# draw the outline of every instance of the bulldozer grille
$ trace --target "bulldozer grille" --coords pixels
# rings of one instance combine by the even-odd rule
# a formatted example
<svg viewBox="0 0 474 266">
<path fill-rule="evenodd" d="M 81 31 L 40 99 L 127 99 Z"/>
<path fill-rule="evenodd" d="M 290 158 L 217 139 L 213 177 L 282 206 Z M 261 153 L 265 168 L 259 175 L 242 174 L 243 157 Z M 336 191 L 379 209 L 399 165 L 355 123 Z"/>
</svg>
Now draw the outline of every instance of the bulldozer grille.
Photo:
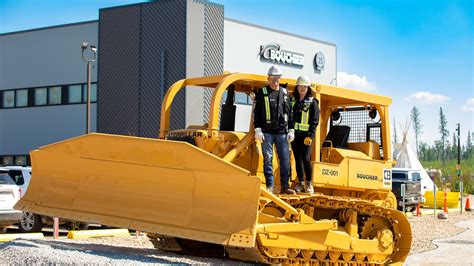
<svg viewBox="0 0 474 266">
<path fill-rule="evenodd" d="M 351 128 L 348 140 L 349 143 L 362 142 L 366 142 L 370 140 L 374 141 L 379 144 L 380 150 L 380 155 L 383 159 L 383 154 L 382 135 L 380 119 L 378 116 L 373 120 L 369 117 L 369 110 L 365 107 L 352 107 L 354 108 L 339 109 L 341 116 L 339 120 L 335 121 L 331 118 L 331 127 L 337 125 L 349 126 Z"/>
</svg>

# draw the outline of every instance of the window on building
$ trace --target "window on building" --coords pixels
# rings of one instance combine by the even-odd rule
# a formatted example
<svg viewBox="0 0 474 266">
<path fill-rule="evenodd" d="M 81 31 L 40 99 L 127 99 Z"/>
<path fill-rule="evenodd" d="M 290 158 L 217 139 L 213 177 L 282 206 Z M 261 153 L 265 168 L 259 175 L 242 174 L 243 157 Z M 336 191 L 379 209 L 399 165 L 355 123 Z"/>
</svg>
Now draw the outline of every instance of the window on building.
<svg viewBox="0 0 474 266">
<path fill-rule="evenodd" d="M 27 89 L 24 89 L 20 90 L 16 90 L 15 101 L 15 107 L 23 107 L 28 106 L 28 91 Z"/>
<path fill-rule="evenodd" d="M 23 155 L 19 155 L 15 156 L 15 165 L 18 165 L 23 166 L 27 165 L 27 156 Z"/>
<path fill-rule="evenodd" d="M 90 88 L 90 101 L 92 102 L 96 102 L 97 100 L 97 84 L 95 83 L 91 83 Z M 87 84 L 84 84 L 83 87 L 83 102 L 87 103 Z"/>
<path fill-rule="evenodd" d="M 6 166 L 13 165 L 13 156 L 3 156 L 2 161 L 2 165 Z"/>
<path fill-rule="evenodd" d="M 49 104 L 61 104 L 61 87 L 57 86 L 59 87 L 51 87 L 49 88 L 48 101 Z"/>
<path fill-rule="evenodd" d="M 235 103 L 246 104 L 248 104 L 248 98 L 247 94 L 240 92 L 236 92 L 235 95 Z"/>
<path fill-rule="evenodd" d="M 68 103 L 81 103 L 82 91 L 82 86 L 80 85 L 70 85 L 68 88 Z"/>
<path fill-rule="evenodd" d="M 4 91 L 3 94 L 3 108 L 9 108 L 14 107 L 15 101 L 14 102 L 15 96 L 15 91 Z"/>
<path fill-rule="evenodd" d="M 36 88 L 34 91 L 34 101 L 35 101 L 34 105 L 39 106 L 46 105 L 47 103 L 47 89 L 45 88 Z"/>
<path fill-rule="evenodd" d="M 87 84 L 77 84 L 75 85 L 63 85 L 51 87 L 45 87 L 26 89 L 27 88 L 3 91 L 0 91 L 0 108 L 4 108 L 27 107 L 36 106 L 57 105 L 75 103 L 85 103 L 87 99 Z M 97 83 L 92 83 L 91 86 L 90 96 L 93 103 L 97 102 Z M 62 93 L 65 88 L 68 90 Z"/>
</svg>

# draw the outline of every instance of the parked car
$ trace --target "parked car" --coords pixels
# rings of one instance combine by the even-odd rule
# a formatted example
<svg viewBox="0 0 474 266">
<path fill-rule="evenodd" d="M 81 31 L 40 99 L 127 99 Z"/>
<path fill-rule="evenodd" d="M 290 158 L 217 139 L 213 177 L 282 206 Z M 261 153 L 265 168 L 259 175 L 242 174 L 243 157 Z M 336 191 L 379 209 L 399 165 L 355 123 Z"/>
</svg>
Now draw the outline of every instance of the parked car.
<svg viewBox="0 0 474 266">
<path fill-rule="evenodd" d="M 398 203 L 398 209 L 401 210 L 403 209 L 403 198 L 401 194 L 401 185 L 405 183 L 405 210 L 411 211 L 415 210 L 418 204 L 424 202 L 424 199 L 421 193 L 421 171 L 407 168 L 392 168 L 392 192 L 396 195 Z"/>
<path fill-rule="evenodd" d="M 22 197 L 25 193 L 28 187 L 29 183 L 31 179 L 31 174 L 32 172 L 31 167 L 15 166 L 4 166 L 3 168 L 7 169 L 10 176 L 16 184 L 16 185 L 20 187 L 21 193 Z"/>
<path fill-rule="evenodd" d="M 14 209 L 13 207 L 20 198 L 20 189 L 13 181 L 10 177 L 8 173 L 8 169 L 0 168 L 0 233 L 4 233 L 7 227 L 14 224 L 19 222 L 22 216 L 22 212 Z"/>
<path fill-rule="evenodd" d="M 28 212 L 20 212 L 21 216 L 19 220 L 18 227 L 20 232 L 28 233 L 37 232 L 41 232 L 44 225 L 53 225 L 53 218 L 51 217 Z M 19 187 L 21 196 L 23 196 L 26 192 L 31 179 L 32 173 L 32 167 L 14 166 L 6 166 L 3 168 L 7 170 L 10 177 L 16 184 Z M 69 229 L 80 229 L 84 230 L 89 227 L 89 223 L 78 222 L 61 219 L 59 219 L 59 224 L 64 225 Z"/>
</svg>

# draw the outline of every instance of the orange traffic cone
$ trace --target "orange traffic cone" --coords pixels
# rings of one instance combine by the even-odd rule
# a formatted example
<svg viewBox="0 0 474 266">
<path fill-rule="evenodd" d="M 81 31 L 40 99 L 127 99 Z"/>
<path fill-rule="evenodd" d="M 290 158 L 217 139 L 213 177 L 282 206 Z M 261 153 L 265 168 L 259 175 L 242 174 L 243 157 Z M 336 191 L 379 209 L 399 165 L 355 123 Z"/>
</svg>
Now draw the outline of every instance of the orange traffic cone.
<svg viewBox="0 0 474 266">
<path fill-rule="evenodd" d="M 470 204 L 470 197 L 469 195 L 466 199 L 465 210 L 466 211 L 472 211 Z"/>
<path fill-rule="evenodd" d="M 420 208 L 420 204 L 419 202 L 416 208 L 416 216 L 420 216 L 421 214 Z"/>
<path fill-rule="evenodd" d="M 444 195 L 444 213 L 448 213 L 447 202 L 447 193 L 445 188 Z"/>
</svg>

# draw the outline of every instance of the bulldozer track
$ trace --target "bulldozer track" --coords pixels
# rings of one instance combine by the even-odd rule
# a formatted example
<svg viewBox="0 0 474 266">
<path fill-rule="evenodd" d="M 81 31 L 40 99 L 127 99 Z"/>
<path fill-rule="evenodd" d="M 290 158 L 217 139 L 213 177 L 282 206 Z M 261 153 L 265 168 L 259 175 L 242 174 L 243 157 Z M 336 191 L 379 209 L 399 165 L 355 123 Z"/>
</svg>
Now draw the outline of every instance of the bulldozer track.
<svg viewBox="0 0 474 266">
<path fill-rule="evenodd" d="M 393 239 L 394 251 L 392 255 L 382 260 L 375 258 L 370 254 L 353 254 L 341 251 L 340 257 L 336 255 L 331 256 L 331 252 L 340 252 L 335 249 L 327 253 L 324 259 L 320 259 L 315 254 L 309 258 L 303 258 L 315 251 L 309 250 L 301 250 L 295 258 L 274 258 L 266 257 L 267 263 L 298 264 L 325 265 L 378 265 L 388 263 L 395 261 L 399 258 L 405 257 L 409 252 L 409 248 L 402 248 L 399 243 L 411 243 L 411 232 L 404 232 L 400 223 L 404 223 L 408 224 L 408 221 L 402 213 L 395 210 L 379 206 L 372 202 L 354 198 L 331 196 L 320 194 L 314 194 L 310 196 L 279 196 L 292 206 L 299 209 L 305 205 L 309 205 L 315 208 L 338 210 L 346 210 L 350 209 L 356 211 L 358 215 L 367 216 L 367 218 L 379 217 L 387 221 L 390 225 L 393 235 Z M 336 260 L 332 259 L 337 256 Z"/>
<path fill-rule="evenodd" d="M 224 246 L 229 257 L 235 259 L 269 264 L 314 265 L 378 265 L 402 261 L 408 254 L 411 241 L 411 232 L 404 232 L 402 228 L 406 228 L 408 221 L 403 214 L 395 210 L 379 206 L 372 202 L 366 200 L 344 197 L 329 196 L 321 194 L 315 194 L 311 195 L 302 195 L 292 196 L 280 195 L 280 198 L 296 208 L 301 208 L 305 206 L 310 206 L 316 209 L 349 210 L 357 211 L 358 216 L 366 217 L 366 223 L 368 219 L 385 221 L 389 226 L 388 226 L 393 236 L 393 248 L 394 252 L 390 255 L 381 255 L 357 253 L 356 254 L 345 251 L 331 250 L 322 251 L 308 250 L 298 250 L 288 247 L 286 257 L 282 257 L 280 253 L 277 257 L 272 257 L 265 246 L 261 245 L 257 239 L 256 247 L 248 248 L 242 248 L 230 246 Z M 158 241 L 159 236 L 154 234 L 149 234 L 150 240 L 155 243 L 161 241 L 156 247 L 163 250 L 172 250 L 166 248 L 166 241 L 173 243 L 174 248 L 177 241 L 173 238 L 165 238 Z M 359 224 L 359 235 L 363 231 L 365 224 Z M 193 253 L 183 247 L 181 252 L 188 254 Z M 171 251 L 180 251 L 175 248 Z M 400 244 L 405 242 L 405 247 Z M 204 254 L 192 254 L 201 256 Z"/>
</svg>

